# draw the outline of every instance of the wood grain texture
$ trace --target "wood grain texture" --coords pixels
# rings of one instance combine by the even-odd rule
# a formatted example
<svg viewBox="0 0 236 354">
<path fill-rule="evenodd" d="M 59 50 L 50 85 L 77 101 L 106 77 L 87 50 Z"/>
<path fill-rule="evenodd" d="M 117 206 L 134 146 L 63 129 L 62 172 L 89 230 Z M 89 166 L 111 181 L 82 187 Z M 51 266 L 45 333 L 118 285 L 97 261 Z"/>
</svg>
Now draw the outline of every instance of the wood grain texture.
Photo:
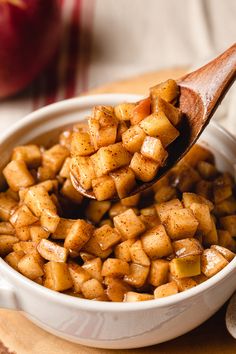
<svg viewBox="0 0 236 354">
<path fill-rule="evenodd" d="M 185 150 L 190 148 L 196 141 L 210 121 L 222 100 L 236 78 L 236 43 L 223 53 L 202 67 L 186 75 L 178 81 L 180 88 L 180 92 L 179 107 L 186 116 L 188 125 L 188 132 L 183 132 L 184 140 L 188 137 Z M 183 157 L 177 153 L 175 160 Z"/>
<path fill-rule="evenodd" d="M 226 307 L 223 307 L 218 313 L 200 327 L 185 335 L 169 342 L 150 347 L 131 350 L 106 350 L 90 348 L 74 344 L 63 340 L 48 333 L 34 325 L 19 312 L 0 309 L 0 339 L 8 350 L 0 346 L 0 354 L 7 354 L 12 352 L 18 354 L 155 354 L 203 354 L 232 354 L 236 353 L 236 342 L 227 332 L 224 319 Z M 143 94 L 147 93 L 149 87 L 168 78 L 178 78 L 185 74 L 187 70 L 179 68 L 180 69 L 166 70 L 153 73 L 149 73 L 132 79 L 112 84 L 108 84 L 100 88 L 92 90 L 91 93 L 117 92 L 122 93 L 134 93 Z"/>
</svg>

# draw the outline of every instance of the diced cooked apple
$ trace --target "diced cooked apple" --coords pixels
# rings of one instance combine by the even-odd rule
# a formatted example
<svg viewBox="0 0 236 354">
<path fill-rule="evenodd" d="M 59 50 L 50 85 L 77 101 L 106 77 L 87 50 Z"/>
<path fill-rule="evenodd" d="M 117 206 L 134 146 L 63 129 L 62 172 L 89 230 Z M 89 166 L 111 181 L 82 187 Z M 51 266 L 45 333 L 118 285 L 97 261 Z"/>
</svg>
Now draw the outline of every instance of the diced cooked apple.
<svg viewBox="0 0 236 354">
<path fill-rule="evenodd" d="M 96 258 L 94 255 L 84 251 L 80 251 L 79 254 L 81 258 L 83 261 L 84 262 L 86 262 L 95 258 Z"/>
<path fill-rule="evenodd" d="M 234 180 L 232 176 L 228 173 L 224 173 L 222 174 L 214 180 L 213 184 L 214 198 L 216 203 L 218 203 L 226 199 L 232 195 L 232 189 L 234 185 Z"/>
<path fill-rule="evenodd" d="M 16 228 L 18 228 L 24 226 L 30 225 L 36 222 L 38 219 L 39 218 L 35 217 L 28 207 L 26 205 L 22 205 L 18 209 L 17 208 L 11 216 L 9 220 L 12 225 Z"/>
<path fill-rule="evenodd" d="M 196 286 L 197 284 L 196 280 L 194 279 L 198 276 L 192 277 L 178 278 L 170 274 L 169 279 L 170 277 L 170 280 L 176 283 L 177 287 L 179 292 L 182 292 L 192 288 Z M 198 275 L 199 276 L 202 274 Z"/>
<path fill-rule="evenodd" d="M 142 154 L 136 152 L 133 156 L 130 165 L 131 168 L 135 174 L 136 178 L 144 182 L 148 182 L 152 180 L 156 175 L 159 167 L 160 167 L 160 164 L 143 156 Z"/>
<path fill-rule="evenodd" d="M 212 227 L 212 222 L 209 208 L 206 204 L 194 203 L 192 204 L 191 204 L 190 208 L 192 211 L 199 224 L 198 225 L 198 231 L 204 234 L 204 235 L 211 231 Z"/>
<path fill-rule="evenodd" d="M 64 246 L 65 248 L 70 249 L 75 251 L 79 251 L 88 241 L 91 237 L 94 231 L 94 227 L 90 224 L 86 222 L 83 220 L 77 220 L 71 227 L 65 239 Z"/>
<path fill-rule="evenodd" d="M 210 180 L 214 179 L 218 174 L 218 171 L 214 165 L 206 161 L 199 161 L 197 165 L 197 167 L 198 171 L 203 179 Z"/>
<path fill-rule="evenodd" d="M 42 164 L 44 167 L 48 167 L 52 169 L 55 173 L 58 173 L 62 166 L 65 160 L 69 155 L 70 154 L 68 149 L 66 147 L 59 144 L 57 144 L 48 150 L 44 151 L 42 155 Z"/>
<path fill-rule="evenodd" d="M 90 160 L 92 164 L 93 173 L 95 174 L 95 177 L 100 177 L 107 173 L 106 172 L 105 170 L 104 172 L 104 168 L 101 162 L 101 160 L 100 155 L 98 150 L 96 153 L 90 156 Z"/>
<path fill-rule="evenodd" d="M 62 263 L 51 261 L 47 263 L 44 265 L 45 277 L 44 286 L 56 291 L 63 291 L 69 289 L 73 287 L 73 282 L 68 269 L 68 265 L 66 263 Z"/>
<path fill-rule="evenodd" d="M 51 241 L 46 239 L 42 239 L 39 243 L 37 247 L 37 250 L 41 256 L 45 259 L 49 261 L 62 262 L 66 262 L 68 257 L 69 253 L 67 249 L 63 247 L 58 245 Z"/>
<path fill-rule="evenodd" d="M 13 151 L 11 159 L 14 160 L 20 160 L 24 161 L 29 168 L 35 168 L 39 166 L 41 162 L 41 153 L 40 149 L 37 145 L 29 144 L 30 145 L 18 146 L 13 149 Z"/>
<path fill-rule="evenodd" d="M 150 266 L 150 261 L 148 257 L 144 251 L 143 249 L 142 242 L 139 240 L 138 240 L 132 245 L 131 245 L 130 249 L 130 253 L 132 262 L 145 266 Z"/>
<path fill-rule="evenodd" d="M 214 163 L 214 156 L 210 150 L 198 144 L 195 144 L 184 157 L 181 161 L 181 163 L 185 163 L 193 167 L 196 167 L 199 162 L 202 161 L 207 161 L 211 163 Z"/>
<path fill-rule="evenodd" d="M 18 251 L 22 251 L 27 254 L 30 253 L 32 253 L 36 250 L 37 244 L 36 242 L 28 241 L 22 241 L 18 242 L 16 241 L 13 245 L 13 250 L 17 252 Z M 1 237 L 0 239 L 1 241 Z M 16 237 L 15 239 L 17 239 Z"/>
<path fill-rule="evenodd" d="M 7 195 L 16 201 L 19 202 L 20 200 L 18 192 L 13 191 L 11 188 L 8 188 L 5 193 L 7 194 L 5 195 Z"/>
<path fill-rule="evenodd" d="M 10 222 L 8 222 L 2 221 L 4 222 L 0 222 L 0 236 L 1 234 L 10 235 L 14 235 L 15 233 L 14 227 L 12 226 Z"/>
<path fill-rule="evenodd" d="M 156 85 L 150 89 L 150 91 L 151 101 L 155 100 L 156 97 L 160 97 L 164 100 L 168 102 L 172 102 L 178 97 L 179 93 L 179 88 L 175 80 L 171 79 L 166 80 L 166 81 Z"/>
<path fill-rule="evenodd" d="M 59 176 L 65 178 L 70 178 L 70 174 L 71 158 L 69 157 L 67 157 L 64 162 L 60 171 Z M 43 169 L 47 170 L 47 168 L 45 168 Z M 44 179 L 46 180 L 49 178 Z"/>
<path fill-rule="evenodd" d="M 218 178 L 214 180 L 214 184 L 218 185 L 218 186 L 222 185 L 220 186 L 227 186 L 227 185 L 231 187 L 232 188 L 233 188 L 235 184 L 234 177 L 228 172 L 223 172 L 225 173 L 221 173 L 219 177 L 216 177 Z"/>
<path fill-rule="evenodd" d="M 76 221 L 76 220 L 61 218 L 60 219 L 60 220 L 55 231 L 52 233 L 51 238 L 56 239 L 65 239 L 69 232 L 72 226 Z"/>
<path fill-rule="evenodd" d="M 179 239 L 193 237 L 197 229 L 198 225 L 199 224 L 197 220 L 194 216 L 191 210 L 187 209 L 172 209 L 167 212 L 168 214 L 164 222 L 165 227 L 168 234 L 173 240 L 177 240 Z"/>
<path fill-rule="evenodd" d="M 106 259 L 112 252 L 113 251 L 112 248 L 109 248 L 105 250 L 102 250 L 97 240 L 94 235 L 92 235 L 87 243 L 83 246 L 82 250 L 88 253 L 97 257 L 99 257 L 102 259 Z"/>
<path fill-rule="evenodd" d="M 226 185 L 219 183 L 214 183 L 213 185 L 213 189 L 214 199 L 215 203 L 219 203 L 230 197 L 232 194 L 232 187 L 230 185 Z"/>
<path fill-rule="evenodd" d="M 85 212 L 86 217 L 91 221 L 95 223 L 98 223 L 102 218 L 105 213 L 109 210 L 111 206 L 111 202 L 107 201 L 101 201 L 91 200 L 88 205 Z"/>
<path fill-rule="evenodd" d="M 150 115 L 151 111 L 150 113 L 151 106 L 150 108 L 150 99 L 149 97 L 147 98 L 142 100 L 138 102 L 133 110 L 132 118 L 130 119 L 131 125 L 139 124 L 138 123 L 145 118 Z"/>
<path fill-rule="evenodd" d="M 25 253 L 22 251 L 18 251 L 16 252 L 12 252 L 7 255 L 4 259 L 6 263 L 7 263 L 13 268 L 18 271 L 19 271 L 18 266 L 19 261 L 25 256 Z"/>
<path fill-rule="evenodd" d="M 55 211 L 48 209 L 44 209 L 40 217 L 40 223 L 43 228 L 47 231 L 51 233 L 55 232 L 56 229 L 60 220 L 60 218 Z"/>
<path fill-rule="evenodd" d="M 193 203 L 195 203 L 206 204 L 208 207 L 211 212 L 214 208 L 214 207 L 213 203 L 209 200 L 200 195 L 194 194 L 196 193 L 192 193 L 184 192 L 182 196 L 182 201 L 184 205 L 185 208 L 190 208 Z"/>
<path fill-rule="evenodd" d="M 111 258 L 107 258 L 104 262 L 102 268 L 102 273 L 101 271 L 102 276 L 106 276 L 121 277 L 125 275 L 129 274 L 129 264 L 126 262 L 120 259 Z"/>
<path fill-rule="evenodd" d="M 134 207 L 138 205 L 140 198 L 141 194 L 139 193 L 138 193 L 122 199 L 121 200 L 121 204 L 128 207 Z"/>
<path fill-rule="evenodd" d="M 127 239 L 136 237 L 143 233 L 145 230 L 145 226 L 134 212 L 132 209 L 128 209 L 128 210 L 114 217 L 113 221 L 115 226 L 121 234 L 123 236 Z"/>
<path fill-rule="evenodd" d="M 87 190 L 91 189 L 92 185 L 92 181 L 96 176 L 93 165 L 92 160 L 88 157 L 75 157 L 71 159 L 71 164 L 70 166 L 71 172 L 76 179 L 83 188 Z"/>
<path fill-rule="evenodd" d="M 224 229 L 230 232 L 230 233 L 234 238 L 236 235 L 236 215 L 228 215 L 230 216 L 221 217 L 220 219 L 220 223 L 223 228 Z"/>
<path fill-rule="evenodd" d="M 151 159 L 159 163 L 161 167 L 163 165 L 168 156 L 168 154 L 166 150 L 164 149 L 160 139 L 152 137 L 146 137 L 143 142 L 142 146 L 141 147 L 141 154 L 146 157 Z"/>
<path fill-rule="evenodd" d="M 233 251 L 236 251 L 236 245 L 235 241 L 229 231 L 225 230 L 221 230 L 219 229 L 217 230 L 218 238 L 218 242 L 220 246 L 225 247 Z"/>
<path fill-rule="evenodd" d="M 132 169 L 128 167 L 124 167 L 114 172 L 110 175 L 113 179 L 115 184 L 116 190 L 119 197 L 119 198 L 123 198 L 127 196 L 134 188 L 136 184 L 135 179 L 135 175 Z"/>
<path fill-rule="evenodd" d="M 135 126 L 131 126 L 127 131 L 123 133 L 122 137 L 122 141 L 124 146 L 126 149 L 127 150 L 132 153 L 139 152 L 146 136 L 146 135 L 142 128 L 137 125 L 133 125 Z"/>
<path fill-rule="evenodd" d="M 217 250 L 213 249 L 205 249 L 201 257 L 201 269 L 203 274 L 208 277 L 212 277 L 213 276 L 225 267 L 228 263 L 228 262 Z"/>
<path fill-rule="evenodd" d="M 102 175 L 103 174 L 107 174 L 121 167 L 128 165 L 131 159 L 131 156 L 129 152 L 123 147 L 122 143 L 117 143 L 115 144 L 107 146 L 109 147 L 104 147 L 100 148 L 98 152 L 97 151 L 99 162 L 99 167 Z"/>
<path fill-rule="evenodd" d="M 190 279 L 194 280 L 197 284 L 200 284 L 204 282 L 208 279 L 203 273 L 200 274 Z M 184 280 L 189 278 L 181 278 L 183 279 L 178 279 L 180 280 Z"/>
<path fill-rule="evenodd" d="M 111 110 L 104 106 L 97 106 L 94 110 L 94 117 L 88 119 L 89 131 L 90 136 L 92 141 L 92 143 L 96 150 L 104 146 L 107 146 L 111 144 L 114 144 L 116 140 L 117 132 L 118 121 Z"/>
<path fill-rule="evenodd" d="M 41 182 L 31 188 L 36 187 L 41 187 L 45 188 L 47 192 L 58 192 L 59 183 L 57 179 L 50 179 Z M 29 189 L 19 190 L 19 197 L 22 192 L 22 199 L 20 196 L 20 200 L 23 201 L 24 199 L 24 192 L 26 195 L 26 191 Z M 61 182 L 62 184 L 62 179 Z"/>
<path fill-rule="evenodd" d="M 32 280 L 36 279 L 36 278 L 44 275 L 44 273 L 43 269 L 41 265 L 38 261 L 36 257 L 32 254 L 27 254 L 20 259 L 18 263 L 18 270 L 24 275 L 28 278 Z"/>
<path fill-rule="evenodd" d="M 112 247 L 120 241 L 121 237 L 121 236 L 117 230 L 108 225 L 103 225 L 102 227 L 98 228 L 94 231 L 94 236 L 99 244 L 102 250 L 105 250 L 111 247 Z"/>
<path fill-rule="evenodd" d="M 26 164 L 23 160 L 12 160 L 11 162 L 7 164 L 3 171 L 3 174 L 9 186 L 12 190 L 17 192 L 18 191 L 22 188 L 26 188 L 32 186 L 35 182 L 33 177 L 29 171 Z"/>
<path fill-rule="evenodd" d="M 83 195 L 76 190 L 73 185 L 70 179 L 66 179 L 60 191 L 61 194 L 66 197 L 71 201 L 76 204 L 81 204 L 81 203 L 83 199 Z"/>
<path fill-rule="evenodd" d="M 149 230 L 143 235 L 141 237 L 143 248 L 145 252 L 151 259 L 160 258 L 167 256 L 168 256 L 173 253 L 173 250 L 170 238 L 167 234 L 163 225 L 159 225 Z"/>
<path fill-rule="evenodd" d="M 153 300 L 154 298 L 154 296 L 150 294 L 146 293 L 139 293 L 131 291 L 130 291 L 126 293 L 124 298 L 124 302 L 135 302 L 144 301 Z"/>
<path fill-rule="evenodd" d="M 145 208 L 141 209 L 140 210 L 140 214 L 146 216 L 157 216 L 157 214 L 156 209 L 154 205 L 151 205 Z"/>
<path fill-rule="evenodd" d="M 157 113 L 153 113 L 149 116 L 141 121 L 138 125 L 143 129 L 146 134 L 152 137 L 158 137 L 161 141 L 164 147 L 168 146 L 170 144 L 179 136 L 179 132 L 170 122 L 163 112 L 159 112 Z"/>
<path fill-rule="evenodd" d="M 102 284 L 96 279 L 90 279 L 83 283 L 81 287 L 82 294 L 83 294 L 85 298 L 90 299 L 94 299 L 105 296 L 104 295 L 104 290 Z"/>
<path fill-rule="evenodd" d="M 120 104 L 119 104 L 114 107 L 114 111 L 115 115 L 119 120 L 124 121 L 130 120 L 133 115 L 133 111 L 135 107 L 135 104 L 133 103 L 122 103 Z"/>
<path fill-rule="evenodd" d="M 89 133 L 85 132 L 73 132 L 72 135 L 70 150 L 72 156 L 88 156 L 94 153 L 95 151 L 95 149 L 91 142 L 90 136 Z"/>
<path fill-rule="evenodd" d="M 110 277 L 106 277 L 105 279 L 106 281 L 105 282 L 107 286 L 106 293 L 110 301 L 117 302 L 122 302 L 126 293 L 131 290 L 131 287 L 126 283 L 122 280 L 117 278 Z"/>
<path fill-rule="evenodd" d="M 140 210 L 140 218 L 145 225 L 147 230 L 148 230 L 154 227 L 159 225 L 160 223 L 159 217 L 157 215 L 156 211 L 155 206 L 149 206 L 151 207 L 144 208 Z"/>
<path fill-rule="evenodd" d="M 162 223 L 163 223 L 168 215 L 168 211 L 171 210 L 176 210 L 174 209 L 180 210 L 178 209 L 183 209 L 183 206 L 180 200 L 178 199 L 172 199 L 168 201 L 156 204 L 155 205 L 156 211 L 159 218 Z"/>
<path fill-rule="evenodd" d="M 215 204 L 214 211 L 214 215 L 216 215 L 218 217 L 225 216 L 229 215 L 236 214 L 236 199 L 232 196 L 228 198 L 219 203 Z"/>
<path fill-rule="evenodd" d="M 153 229 L 152 228 L 157 226 L 161 223 L 157 215 L 142 215 L 142 213 L 139 217 L 140 219 L 144 224 L 147 230 Z"/>
<path fill-rule="evenodd" d="M 152 99 L 152 112 L 160 112 L 160 111 L 164 112 L 164 113 L 173 125 L 175 126 L 179 124 L 182 116 L 182 114 L 179 108 L 177 108 L 171 104 L 164 100 L 159 96 L 156 96 L 156 97 Z"/>
<path fill-rule="evenodd" d="M 70 145 L 71 141 L 72 131 L 70 130 L 66 130 L 62 132 L 59 136 L 59 144 L 66 147 L 69 151 L 70 149 Z"/>
<path fill-rule="evenodd" d="M 169 174 L 167 174 L 165 175 L 159 179 L 158 180 L 158 181 L 153 184 L 152 189 L 155 194 L 160 188 L 164 187 L 169 186 Z"/>
<path fill-rule="evenodd" d="M 100 221 L 99 225 L 100 227 L 105 225 L 109 225 L 109 226 L 113 227 L 113 221 L 111 219 L 107 218 L 108 219 L 104 219 Z"/>
<path fill-rule="evenodd" d="M 47 239 L 50 235 L 50 232 L 46 230 L 41 226 L 37 225 L 33 225 L 29 228 L 26 229 L 29 229 L 29 233 L 30 235 L 29 239 L 30 239 L 34 242 L 39 242 L 43 239 Z"/>
<path fill-rule="evenodd" d="M 68 264 L 68 268 L 73 284 L 73 288 L 76 293 L 80 293 L 82 284 L 88 280 L 91 279 L 91 276 L 89 272 L 85 269 L 78 265 L 77 263 L 70 261 Z"/>
<path fill-rule="evenodd" d="M 56 212 L 56 207 L 44 186 L 36 185 L 31 187 L 26 191 L 26 193 L 24 197 L 24 202 L 28 207 L 37 217 L 41 216 L 43 210 L 48 209 L 46 210 L 51 210 Z"/>
<path fill-rule="evenodd" d="M 115 255 L 115 257 L 124 261 L 129 262 L 131 261 L 131 254 L 130 250 L 131 246 L 135 243 L 136 240 L 134 239 L 129 239 L 120 243 L 116 246 L 114 251 Z"/>
<path fill-rule="evenodd" d="M 98 257 L 90 260 L 88 260 L 83 264 L 82 268 L 86 270 L 91 276 L 91 277 L 96 279 L 100 282 L 104 281 L 103 280 L 101 273 L 102 269 L 102 262 L 100 258 Z"/>
<path fill-rule="evenodd" d="M 196 194 L 197 194 L 207 199 L 208 200 L 212 200 L 213 198 L 213 183 L 210 181 L 201 180 L 197 182 L 195 188 Z"/>
<path fill-rule="evenodd" d="M 17 237 L 10 235 L 0 235 L 0 256 L 4 257 L 5 256 L 14 250 L 15 251 L 19 251 L 15 249 L 14 248 L 14 244 L 18 243 L 19 239 Z"/>
<path fill-rule="evenodd" d="M 178 289 L 177 284 L 173 281 L 159 286 L 154 290 L 154 299 L 161 298 L 173 295 L 178 293 Z"/>
<path fill-rule="evenodd" d="M 216 228 L 215 221 L 212 215 L 211 217 L 211 221 L 212 225 L 211 226 L 211 230 L 207 233 L 203 235 L 203 241 L 202 239 L 203 244 L 208 246 L 209 245 L 217 244 L 218 242 L 218 236 Z"/>
<path fill-rule="evenodd" d="M 6 194 L 7 193 L 2 192 L 1 194 L 0 192 L 0 219 L 4 221 L 5 221 L 9 220 L 10 216 L 11 216 L 12 212 L 17 205 L 17 201 L 16 201 L 11 197 Z"/>
<path fill-rule="evenodd" d="M 100 201 L 112 199 L 115 195 L 116 193 L 116 189 L 114 181 L 111 176 L 105 175 L 107 176 L 103 176 L 95 178 L 92 181 L 92 186 L 94 194 L 97 200 Z"/>
<path fill-rule="evenodd" d="M 22 226 L 18 228 L 15 228 L 15 233 L 14 231 L 15 236 L 19 238 L 20 241 L 27 241 L 31 240 L 31 237 L 30 232 L 31 226 L 29 229 L 29 226 Z M 32 239 L 32 241 L 36 241 L 34 240 Z"/>
<path fill-rule="evenodd" d="M 131 263 L 129 268 L 129 272 L 128 274 L 124 276 L 124 281 L 130 285 L 136 288 L 138 288 L 142 287 L 145 283 L 147 279 L 149 273 L 149 269 L 150 267 L 139 265 L 141 264 Z"/>
<path fill-rule="evenodd" d="M 166 283 L 168 282 L 169 263 L 167 260 L 161 259 L 156 259 L 151 262 L 150 272 L 149 273 L 148 282 L 152 285 L 156 287 Z"/>
<path fill-rule="evenodd" d="M 129 209 L 129 208 L 121 203 L 121 201 L 120 201 L 118 202 L 117 202 L 111 205 L 111 208 L 109 210 L 109 217 L 112 219 L 116 216 L 121 214 Z M 134 208 L 132 208 L 134 211 L 136 213 Z"/>
<path fill-rule="evenodd" d="M 186 238 L 184 239 L 178 240 L 173 242 L 172 244 L 176 257 L 180 258 L 188 256 L 198 255 L 202 254 L 203 250 L 203 248 L 200 242 L 195 238 Z"/>
<path fill-rule="evenodd" d="M 175 258 L 171 260 L 169 264 L 170 268 L 170 271 L 175 277 L 180 278 L 190 277 L 198 275 L 201 273 L 201 270 L 200 255 L 190 255 L 180 258 Z"/>
<path fill-rule="evenodd" d="M 235 253 L 224 247 L 217 245 L 213 245 L 212 244 L 211 249 L 213 249 L 217 251 L 229 262 L 235 257 Z"/>
<path fill-rule="evenodd" d="M 125 121 L 121 121 L 118 123 L 117 132 L 116 142 L 121 142 L 122 140 L 122 136 L 128 129 L 128 127 Z"/>
<path fill-rule="evenodd" d="M 177 198 L 177 191 L 175 187 L 168 185 L 166 186 L 161 186 L 160 188 L 156 189 L 155 196 L 154 195 L 155 200 L 157 203 L 161 203 L 169 201 L 173 199 Z"/>
<path fill-rule="evenodd" d="M 189 165 L 185 164 L 181 164 L 172 169 L 170 178 L 171 180 L 172 185 L 179 189 L 180 192 L 189 192 L 193 191 L 195 185 L 200 179 L 198 172 Z"/>
</svg>

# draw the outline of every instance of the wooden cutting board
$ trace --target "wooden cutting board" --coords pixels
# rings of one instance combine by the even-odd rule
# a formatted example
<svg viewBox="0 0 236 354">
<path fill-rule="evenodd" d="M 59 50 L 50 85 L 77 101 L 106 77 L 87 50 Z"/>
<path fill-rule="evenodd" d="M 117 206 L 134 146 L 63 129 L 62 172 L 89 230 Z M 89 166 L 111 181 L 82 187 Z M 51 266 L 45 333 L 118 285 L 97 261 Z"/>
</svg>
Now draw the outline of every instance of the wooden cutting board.
<svg viewBox="0 0 236 354">
<path fill-rule="evenodd" d="M 106 350 L 90 348 L 68 342 L 54 336 L 37 327 L 24 317 L 22 313 L 14 311 L 4 310 L 0 310 L 0 340 L 3 344 L 0 344 L 0 354 L 14 353 L 19 354 L 113 354 L 117 353 L 122 354 L 189 354 L 203 354 L 236 354 L 236 342 L 228 333 L 225 326 L 225 316 L 226 306 L 224 306 L 217 314 L 198 328 L 183 336 L 171 341 L 151 347 L 131 350 Z M 178 78 L 187 71 L 180 67 L 179 69 L 165 70 L 146 74 L 127 80 L 109 84 L 105 86 L 92 90 L 88 93 L 105 93 L 109 92 L 118 93 L 130 93 L 147 94 L 149 87 L 168 78 Z"/>
</svg>

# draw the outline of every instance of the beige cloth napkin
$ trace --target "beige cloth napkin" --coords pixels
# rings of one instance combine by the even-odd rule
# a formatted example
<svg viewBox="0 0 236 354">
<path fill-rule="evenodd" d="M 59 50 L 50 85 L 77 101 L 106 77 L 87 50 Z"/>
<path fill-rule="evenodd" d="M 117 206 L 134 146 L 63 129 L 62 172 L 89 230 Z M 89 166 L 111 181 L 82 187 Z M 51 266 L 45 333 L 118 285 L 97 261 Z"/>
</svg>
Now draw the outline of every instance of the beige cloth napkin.
<svg viewBox="0 0 236 354">
<path fill-rule="evenodd" d="M 20 119 L 33 110 L 48 103 L 74 96 L 103 83 L 121 79 L 149 71 L 154 71 L 162 68 L 183 66 L 196 67 L 200 65 L 224 50 L 234 42 L 236 37 L 236 27 L 235 23 L 236 5 L 236 0 L 118 0 L 62 0 L 63 26 L 63 35 L 58 57 L 51 67 L 23 94 L 0 102 L 0 131 L 3 131 L 16 121 Z M 218 116 L 221 122 L 232 132 L 236 134 L 236 126 L 234 122 L 234 103 L 236 99 L 236 94 L 231 89 L 232 100 L 224 104 L 224 110 Z"/>
</svg>

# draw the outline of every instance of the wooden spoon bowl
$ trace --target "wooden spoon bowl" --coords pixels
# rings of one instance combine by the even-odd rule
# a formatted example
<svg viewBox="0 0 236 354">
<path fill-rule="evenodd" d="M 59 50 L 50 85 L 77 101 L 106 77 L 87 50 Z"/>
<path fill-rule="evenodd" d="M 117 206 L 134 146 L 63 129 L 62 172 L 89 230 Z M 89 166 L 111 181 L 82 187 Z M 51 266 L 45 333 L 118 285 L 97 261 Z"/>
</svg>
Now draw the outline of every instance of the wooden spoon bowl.
<svg viewBox="0 0 236 354">
<path fill-rule="evenodd" d="M 165 166 L 160 169 L 155 177 L 152 181 L 145 183 L 138 181 L 137 186 L 130 194 L 131 195 L 141 192 L 150 187 L 168 172 L 174 165 L 180 161 L 189 150 L 196 142 L 210 121 L 211 118 L 234 81 L 236 76 L 236 43 L 222 54 L 204 66 L 195 71 L 188 74 L 176 81 L 180 88 L 179 108 L 184 114 L 180 128 L 179 126 L 180 136 L 167 148 L 168 154 L 168 158 Z M 96 199 L 94 193 L 83 189 L 75 178 L 71 173 L 71 181 L 76 190 L 85 196 L 92 199 Z"/>
</svg>

